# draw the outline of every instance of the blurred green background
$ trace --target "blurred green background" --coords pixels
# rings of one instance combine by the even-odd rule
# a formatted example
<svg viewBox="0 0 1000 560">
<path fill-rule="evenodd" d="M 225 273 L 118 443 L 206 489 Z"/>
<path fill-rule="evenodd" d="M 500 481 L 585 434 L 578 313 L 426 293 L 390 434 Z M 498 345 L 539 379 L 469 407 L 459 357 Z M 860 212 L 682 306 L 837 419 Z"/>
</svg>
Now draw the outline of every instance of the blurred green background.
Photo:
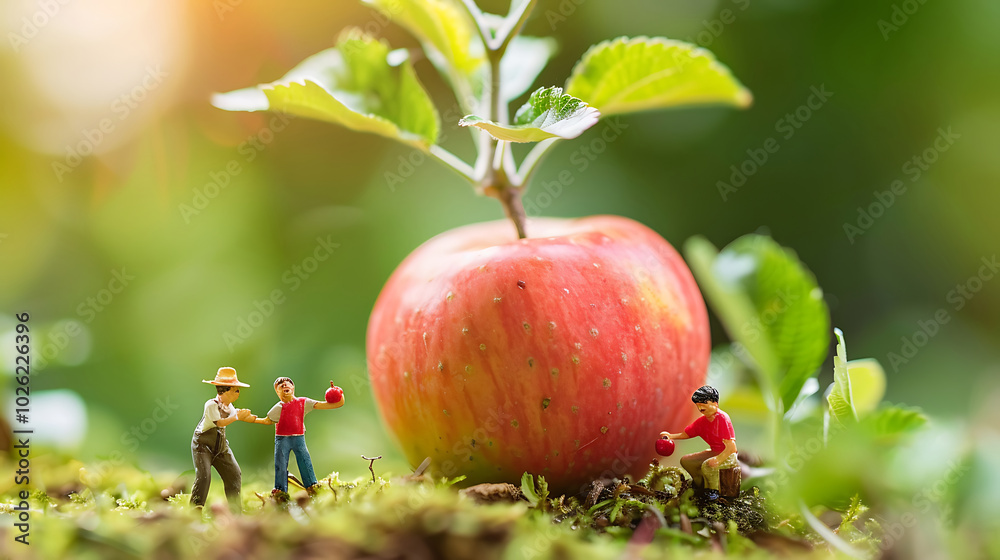
<svg viewBox="0 0 1000 560">
<path fill-rule="evenodd" d="M 292 376 L 300 394 L 320 399 L 330 379 L 346 389 L 348 407 L 309 416 L 309 444 L 318 473 L 365 474 L 368 465 L 359 455 L 386 455 L 379 468 L 402 472 L 407 466 L 381 425 L 366 381 L 364 347 L 368 314 L 385 280 L 406 255 L 429 237 L 459 225 L 503 217 L 495 200 L 477 197 L 457 176 L 401 144 L 317 122 L 275 120 L 271 114 L 226 113 L 209 105 L 210 94 L 276 79 L 304 58 L 331 45 L 342 28 L 356 24 L 388 39 L 393 47 L 417 46 L 411 37 L 358 2 L 297 2 L 294 9 L 261 0 L 44 2 L 12 0 L 0 6 L 0 77 L 0 349 L 4 408 L 11 413 L 14 313 L 30 311 L 35 359 L 32 380 L 35 441 L 90 461 L 108 457 L 155 471 L 191 470 L 189 440 L 213 387 L 201 383 L 222 366 L 233 366 L 250 385 L 237 404 L 261 415 L 277 400 L 270 385 L 276 376 Z M 939 418 L 970 419 L 997 395 L 1000 282 L 986 266 L 998 253 L 1000 184 L 1000 3 L 982 1 L 682 0 L 541 0 L 524 34 L 556 36 L 561 50 L 536 85 L 561 85 L 588 45 L 617 36 L 655 35 L 691 41 L 712 50 L 756 96 L 748 111 L 704 108 L 623 116 L 609 143 L 604 120 L 580 139 L 565 142 L 548 155 L 525 198 L 529 211 L 556 216 L 622 214 L 649 225 L 676 246 L 699 233 L 720 247 L 746 232 L 765 231 L 796 252 L 819 278 L 836 324 L 846 332 L 851 358 L 879 358 L 889 375 L 888 400 L 920 406 Z M 271 477 L 272 428 L 237 424 L 228 434 L 246 476 Z M 428 61 L 416 66 L 444 115 L 455 103 Z M 455 128 L 455 118 L 445 128 L 447 148 L 471 161 L 470 135 Z M 735 192 L 720 193 L 719 181 L 732 185 L 733 166 L 755 170 Z M 770 137 L 780 146 L 763 164 L 749 163 Z M 326 261 L 309 261 L 321 245 L 337 244 Z M 572 172 L 570 184 L 554 183 L 563 169 Z M 713 336 L 721 343 L 726 336 L 713 321 Z M 904 355 L 906 340 L 924 345 Z M 506 2 L 480 3 L 499 13 Z M 929 323 L 942 308 L 949 321 Z M 265 303 L 276 289 L 284 303 Z"/>
</svg>

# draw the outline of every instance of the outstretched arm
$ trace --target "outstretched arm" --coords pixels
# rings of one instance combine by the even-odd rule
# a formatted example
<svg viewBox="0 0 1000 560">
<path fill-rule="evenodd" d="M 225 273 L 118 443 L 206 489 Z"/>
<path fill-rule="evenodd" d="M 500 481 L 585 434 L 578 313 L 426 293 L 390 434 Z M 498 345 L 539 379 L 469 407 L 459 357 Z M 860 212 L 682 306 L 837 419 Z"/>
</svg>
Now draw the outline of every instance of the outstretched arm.
<svg viewBox="0 0 1000 560">
<path fill-rule="evenodd" d="M 665 431 L 660 433 L 660 437 L 669 439 L 673 440 L 678 439 L 689 439 L 691 436 L 684 432 L 676 433 L 670 433 Z"/>
<path fill-rule="evenodd" d="M 246 409 L 236 409 L 232 414 L 224 418 L 219 419 L 214 422 L 218 427 L 225 427 L 234 422 L 238 420 L 241 420 L 246 417 L 250 412 Z"/>
<path fill-rule="evenodd" d="M 254 415 L 250 414 L 250 415 L 243 419 L 242 420 L 249 423 L 271 425 L 275 423 L 266 417 L 258 417 Z"/>
<path fill-rule="evenodd" d="M 341 394 L 341 397 L 339 401 L 335 403 L 322 402 L 318 402 L 314 405 L 314 409 L 333 409 L 342 407 L 345 403 L 345 396 Z"/>
</svg>

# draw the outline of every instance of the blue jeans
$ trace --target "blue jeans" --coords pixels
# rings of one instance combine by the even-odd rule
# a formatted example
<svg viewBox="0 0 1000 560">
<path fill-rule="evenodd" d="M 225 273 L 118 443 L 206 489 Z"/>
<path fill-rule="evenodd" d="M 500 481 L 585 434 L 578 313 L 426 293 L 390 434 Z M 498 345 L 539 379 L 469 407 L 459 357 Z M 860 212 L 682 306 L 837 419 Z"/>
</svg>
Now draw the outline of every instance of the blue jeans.
<svg viewBox="0 0 1000 560">
<path fill-rule="evenodd" d="M 274 454 L 275 466 L 275 488 L 287 493 L 288 479 L 288 465 L 290 457 L 290 452 L 294 451 L 298 467 L 303 483 L 307 488 L 317 483 L 308 449 L 305 443 L 304 435 L 296 436 L 275 436 L 275 450 Z"/>
</svg>

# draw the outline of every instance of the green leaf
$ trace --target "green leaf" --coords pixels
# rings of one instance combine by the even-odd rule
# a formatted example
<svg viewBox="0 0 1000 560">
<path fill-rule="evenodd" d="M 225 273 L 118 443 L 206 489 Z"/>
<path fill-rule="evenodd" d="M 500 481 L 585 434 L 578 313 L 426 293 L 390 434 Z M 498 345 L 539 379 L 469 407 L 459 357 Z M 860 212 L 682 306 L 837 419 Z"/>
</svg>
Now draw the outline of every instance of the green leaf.
<svg viewBox="0 0 1000 560">
<path fill-rule="evenodd" d="M 521 485 L 521 489 L 522 493 L 532 507 L 537 507 L 541 499 L 539 495 L 536 493 L 533 475 L 526 472 L 522 474 Z"/>
<path fill-rule="evenodd" d="M 881 402 L 884 396 L 886 387 L 886 378 L 884 370 L 879 362 L 871 357 L 865 359 L 851 360 L 846 363 L 851 382 L 852 396 L 854 406 L 859 416 L 863 416 L 875 410 Z"/>
<path fill-rule="evenodd" d="M 794 252 L 782 247 L 767 236 L 752 234 L 739 238 L 719 252 L 707 241 L 699 237 L 690 239 L 685 247 L 685 254 L 709 302 L 733 340 L 742 344 L 758 368 L 763 386 L 782 402 L 782 412 L 788 410 L 794 403 L 807 379 L 814 375 L 826 357 L 828 344 L 829 314 L 814 276 L 798 259 Z"/>
<path fill-rule="evenodd" d="M 841 329 L 833 329 L 838 340 L 837 354 L 834 358 L 834 381 L 828 390 L 827 399 L 829 406 L 829 414 L 842 423 L 853 419 L 855 421 L 868 415 L 877 408 L 885 393 L 886 381 L 884 370 L 878 361 L 872 358 L 847 361 L 844 337 Z"/>
<path fill-rule="evenodd" d="M 516 36 L 509 45 L 501 61 L 500 73 L 501 77 L 501 97 L 503 101 L 508 102 L 513 101 L 529 90 L 540 73 L 557 50 L 556 41 L 551 38 L 544 38 Z"/>
<path fill-rule="evenodd" d="M 597 122 L 600 114 L 597 110 L 578 99 L 563 93 L 560 87 L 540 88 L 531 94 L 529 101 L 518 110 L 515 116 L 513 125 L 503 125 L 472 115 L 465 117 L 459 122 L 459 126 L 474 126 L 485 130 L 498 140 L 514 142 L 536 142 L 551 138 L 571 139 L 577 137 Z"/>
<path fill-rule="evenodd" d="M 844 513 L 837 531 L 838 534 L 848 534 L 854 529 L 854 525 L 868 509 L 861 501 L 860 494 L 855 494 L 852 498 L 848 510 Z"/>
<path fill-rule="evenodd" d="M 436 65 L 444 62 L 462 75 L 469 76 L 485 62 L 485 49 L 469 13 L 456 0 L 361 0 L 366 4 L 373 6 L 419 39 L 432 62 Z"/>
<path fill-rule="evenodd" d="M 440 126 L 437 110 L 419 82 L 404 50 L 390 52 L 387 43 L 368 37 L 357 30 L 349 30 L 342 34 L 335 48 L 328 49 L 310 57 L 277 81 L 213 96 L 212 103 L 221 109 L 235 111 L 251 111 L 270 110 L 339 124 L 354 130 L 374 133 L 404 142 L 425 150 L 436 141 Z"/>
<path fill-rule="evenodd" d="M 623 502 L 617 501 L 614 505 L 610 513 L 609 518 L 610 522 L 613 523 L 616 521 L 617 517 L 621 511 L 623 506 Z"/>
<path fill-rule="evenodd" d="M 843 334 L 839 328 L 834 328 L 835 333 L 838 340 L 837 347 L 837 353 L 834 357 L 834 381 L 827 396 L 827 400 L 829 404 L 829 411 L 831 416 L 842 423 L 852 420 L 858 421 L 857 411 L 854 405 L 850 374 L 847 366 L 846 351 L 846 345 Z"/>
<path fill-rule="evenodd" d="M 538 480 L 538 494 L 540 501 L 545 502 L 549 497 L 549 491 L 548 484 L 544 476 L 539 475 Z"/>
<path fill-rule="evenodd" d="M 662 38 L 637 37 L 633 38 L 622 37 L 597 44 L 589 49 L 575 67 L 566 85 L 566 91 L 600 110 L 603 116 L 645 110 L 699 104 L 724 104 L 744 108 L 752 102 L 752 94 L 710 52 L 691 44 Z"/>
<path fill-rule="evenodd" d="M 927 417 L 920 409 L 900 406 L 888 406 L 879 409 L 864 419 L 863 423 L 878 439 L 894 439 L 904 434 L 918 430 L 926 425 L 928 421 Z"/>
</svg>

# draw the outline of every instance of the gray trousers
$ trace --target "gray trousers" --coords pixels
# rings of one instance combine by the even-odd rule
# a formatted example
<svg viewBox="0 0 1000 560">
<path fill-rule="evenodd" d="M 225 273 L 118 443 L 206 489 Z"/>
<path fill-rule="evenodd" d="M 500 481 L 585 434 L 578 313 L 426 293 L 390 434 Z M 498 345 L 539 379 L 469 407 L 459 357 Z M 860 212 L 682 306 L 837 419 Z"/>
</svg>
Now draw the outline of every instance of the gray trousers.
<svg viewBox="0 0 1000 560">
<path fill-rule="evenodd" d="M 242 512 L 241 491 L 241 470 L 229 446 L 225 434 L 225 429 L 216 427 L 203 433 L 195 432 L 192 441 L 192 455 L 196 473 L 196 477 L 192 489 L 191 504 L 201 506 L 205 504 L 211 481 L 211 468 L 214 467 L 221 477 L 224 485 L 224 489 L 232 512 Z"/>
</svg>

